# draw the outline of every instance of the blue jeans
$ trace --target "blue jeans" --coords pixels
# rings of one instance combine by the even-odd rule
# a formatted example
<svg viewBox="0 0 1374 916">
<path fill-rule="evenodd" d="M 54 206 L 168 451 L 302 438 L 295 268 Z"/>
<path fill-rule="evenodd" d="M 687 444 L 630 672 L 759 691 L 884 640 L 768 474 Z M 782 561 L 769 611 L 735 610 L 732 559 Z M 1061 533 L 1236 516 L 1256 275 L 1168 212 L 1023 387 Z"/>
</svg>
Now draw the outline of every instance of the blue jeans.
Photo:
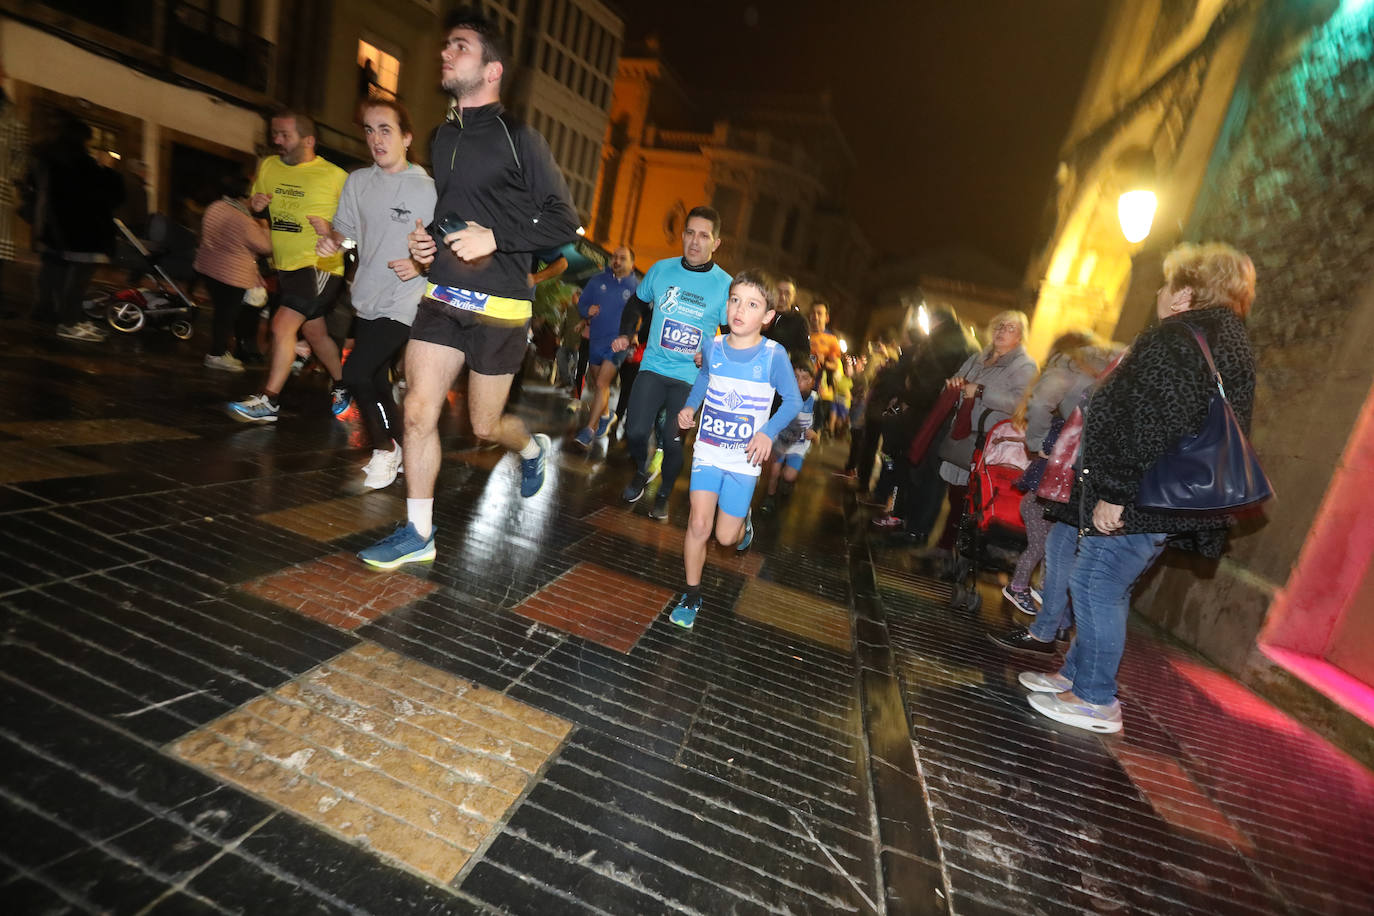
<svg viewBox="0 0 1374 916">
<path fill-rule="evenodd" d="M 1130 595 L 1136 581 L 1154 562 L 1162 551 L 1167 536 L 1161 532 L 1110 536 L 1089 536 L 1081 539 L 1069 579 L 1069 591 L 1073 605 L 1077 632 L 1059 674 L 1073 682 L 1073 694 L 1090 703 L 1107 704 L 1114 701 L 1117 691 L 1116 676 L 1124 649 Z"/>
<path fill-rule="evenodd" d="M 1074 526 L 1060 522 L 1055 522 L 1046 538 L 1044 560 L 1044 574 L 1042 586 L 1042 606 L 1029 629 L 1034 637 L 1045 642 L 1053 641 L 1058 630 L 1068 628 L 1073 618 L 1069 604 L 1069 579 L 1074 567 L 1077 545 L 1077 530 Z"/>
</svg>

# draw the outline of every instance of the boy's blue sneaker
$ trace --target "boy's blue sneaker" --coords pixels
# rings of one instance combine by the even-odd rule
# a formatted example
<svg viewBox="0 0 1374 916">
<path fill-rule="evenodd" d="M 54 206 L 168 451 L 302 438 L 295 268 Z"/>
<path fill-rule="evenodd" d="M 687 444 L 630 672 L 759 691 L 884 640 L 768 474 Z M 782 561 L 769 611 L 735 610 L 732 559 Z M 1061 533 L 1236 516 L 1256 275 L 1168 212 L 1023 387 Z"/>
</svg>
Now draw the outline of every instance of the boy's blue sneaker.
<svg viewBox="0 0 1374 916">
<path fill-rule="evenodd" d="M 419 536 L 413 524 L 407 522 L 398 526 L 392 533 L 375 544 L 360 551 L 357 555 L 364 563 L 375 568 L 389 570 L 408 563 L 432 561 L 436 555 L 434 532 L 426 539 Z"/>
<path fill-rule="evenodd" d="M 686 593 L 683 593 L 670 613 L 670 621 L 679 626 L 686 629 L 692 629 L 696 617 L 702 606 L 702 602 L 700 597 L 689 599 Z"/>
<path fill-rule="evenodd" d="M 338 417 L 344 413 L 352 406 L 353 400 L 348 388 L 340 384 L 336 384 L 331 391 L 331 412 L 334 417 Z"/>
<path fill-rule="evenodd" d="M 602 417 L 596 427 L 595 436 L 598 439 L 606 435 L 611 421 L 611 415 L 607 415 Z"/>
<path fill-rule="evenodd" d="M 522 474 L 520 490 L 522 497 L 527 498 L 532 497 L 539 492 L 545 482 L 546 459 L 551 447 L 551 441 L 547 435 L 538 432 L 532 437 L 540 449 L 539 455 L 534 458 L 521 460 Z"/>
<path fill-rule="evenodd" d="M 578 431 L 573 441 L 582 448 L 590 448 L 594 440 L 592 430 L 584 427 Z"/>
<path fill-rule="evenodd" d="M 737 551 L 741 552 L 747 549 L 752 543 L 754 536 L 754 527 L 752 523 L 752 509 L 746 513 L 743 532 L 737 545 Z"/>
</svg>

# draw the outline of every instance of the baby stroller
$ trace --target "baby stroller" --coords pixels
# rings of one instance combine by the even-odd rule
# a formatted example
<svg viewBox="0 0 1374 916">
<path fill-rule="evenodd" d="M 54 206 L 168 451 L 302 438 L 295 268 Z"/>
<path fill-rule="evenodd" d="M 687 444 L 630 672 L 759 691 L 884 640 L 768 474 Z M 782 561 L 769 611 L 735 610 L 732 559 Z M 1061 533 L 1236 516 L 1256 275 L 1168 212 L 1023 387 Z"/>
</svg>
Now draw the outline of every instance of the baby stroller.
<svg viewBox="0 0 1374 916">
<path fill-rule="evenodd" d="M 949 607 L 975 614 L 981 607 L 982 598 L 977 588 L 977 578 L 981 568 L 1000 565 L 1000 561 L 989 548 L 1018 553 L 1026 547 L 1025 527 L 1020 515 L 1020 504 L 1024 494 L 1013 485 L 1029 465 L 1024 436 L 1008 419 L 996 424 L 979 440 L 973 456 L 964 515 L 960 522 L 951 569 L 952 588 Z"/>
<path fill-rule="evenodd" d="M 175 337 L 184 340 L 192 336 L 198 307 L 173 280 L 169 268 L 172 263 L 187 261 L 183 235 L 190 238 L 191 250 L 194 251 L 194 237 L 187 231 L 171 224 L 162 217 L 154 217 L 151 235 L 164 240 L 156 253 L 150 251 L 136 235 L 119 219 L 113 220 L 122 237 L 120 263 L 130 269 L 130 287 L 96 290 L 82 303 L 86 313 L 94 318 L 103 318 L 112 328 L 123 333 L 136 333 L 150 323 L 156 327 L 166 327 Z M 151 277 L 154 286 L 147 289 L 138 283 L 145 276 Z"/>
</svg>

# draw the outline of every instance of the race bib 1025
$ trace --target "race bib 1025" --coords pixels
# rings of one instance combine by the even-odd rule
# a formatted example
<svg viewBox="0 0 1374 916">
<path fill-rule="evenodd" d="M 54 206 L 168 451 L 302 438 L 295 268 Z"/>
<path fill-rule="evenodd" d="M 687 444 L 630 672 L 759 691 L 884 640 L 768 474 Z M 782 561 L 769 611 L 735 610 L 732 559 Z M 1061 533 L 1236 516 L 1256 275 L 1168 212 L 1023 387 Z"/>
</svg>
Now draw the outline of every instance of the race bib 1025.
<svg viewBox="0 0 1374 916">
<path fill-rule="evenodd" d="M 665 318 L 661 329 L 660 344 L 664 349 L 673 352 L 687 354 L 694 354 L 700 347 L 703 332 L 700 328 L 669 318 Z"/>
</svg>

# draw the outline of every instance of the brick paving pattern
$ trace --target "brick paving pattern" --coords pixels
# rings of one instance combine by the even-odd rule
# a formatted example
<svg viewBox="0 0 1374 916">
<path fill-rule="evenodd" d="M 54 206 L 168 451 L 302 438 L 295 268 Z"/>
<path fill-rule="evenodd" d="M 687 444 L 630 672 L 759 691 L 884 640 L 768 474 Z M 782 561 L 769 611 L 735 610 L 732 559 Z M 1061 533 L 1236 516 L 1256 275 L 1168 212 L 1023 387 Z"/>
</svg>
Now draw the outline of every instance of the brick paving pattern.
<svg viewBox="0 0 1374 916">
<path fill-rule="evenodd" d="M 589 563 L 580 563 L 511 610 L 515 613 L 623 653 L 629 652 L 652 621 L 662 613 L 675 594 L 672 590 L 653 586 L 635 578 Z"/>
<path fill-rule="evenodd" d="M 438 585 L 408 574 L 382 575 L 365 567 L 350 553 L 339 553 L 306 563 L 298 564 L 242 584 L 239 588 L 280 606 L 344 630 L 351 630 L 407 605 L 434 591 Z"/>
<path fill-rule="evenodd" d="M 331 419 L 322 378 L 293 379 L 274 428 L 245 428 L 224 417 L 222 403 L 250 392 L 258 378 L 204 372 L 185 345 L 152 333 L 91 346 L 29 343 L 30 325 L 0 339 L 0 425 L 0 793 L 0 896 L 7 912 L 692 913 L 1362 913 L 1374 911 L 1374 785 L 1369 774 L 1208 667 L 1134 632 L 1123 670 L 1127 731 L 1110 740 L 1055 726 L 1030 713 L 1011 664 L 984 637 L 1007 620 L 991 580 L 980 618 L 951 615 L 947 587 L 902 551 L 867 544 L 867 520 L 829 472 L 841 449 L 814 449 L 796 493 L 759 526 L 751 551 L 710 548 L 696 629 L 675 628 L 660 611 L 681 585 L 686 482 L 673 495 L 667 524 L 617 500 L 629 472 L 622 446 L 564 455 L 561 442 L 576 429 L 559 396 L 529 384 L 521 413 L 556 439 L 548 484 L 532 501 L 517 497 L 514 458 L 474 446 L 458 395 L 442 418 L 435 563 L 381 574 L 352 559 L 400 516 L 404 487 L 358 495 L 367 449 L 357 423 Z"/>
</svg>

